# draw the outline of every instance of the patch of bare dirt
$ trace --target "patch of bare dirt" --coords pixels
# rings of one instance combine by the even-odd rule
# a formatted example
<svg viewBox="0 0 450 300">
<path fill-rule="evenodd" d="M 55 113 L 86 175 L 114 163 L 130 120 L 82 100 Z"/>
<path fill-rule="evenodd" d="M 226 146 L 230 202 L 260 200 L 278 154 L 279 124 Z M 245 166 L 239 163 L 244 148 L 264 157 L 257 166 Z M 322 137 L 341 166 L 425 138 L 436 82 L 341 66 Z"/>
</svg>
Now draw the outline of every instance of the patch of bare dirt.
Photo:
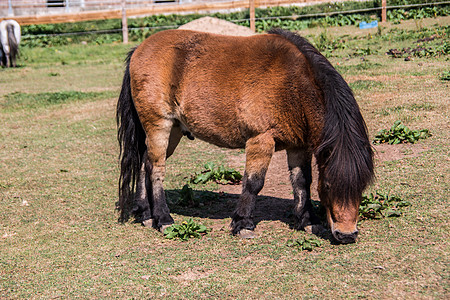
<svg viewBox="0 0 450 300">
<path fill-rule="evenodd" d="M 417 157 L 422 152 L 428 149 L 418 144 L 399 144 L 395 145 L 385 144 L 381 144 L 374 146 L 375 150 L 375 159 L 381 162 L 386 161 L 392 161 L 399 160 L 405 158 Z"/>
<path fill-rule="evenodd" d="M 234 23 L 223 20 L 217 18 L 209 17 L 203 17 L 183 25 L 178 28 L 181 29 L 192 30 L 212 33 L 225 35 L 242 36 L 250 36 L 255 34 L 250 28 L 234 24 Z"/>
<path fill-rule="evenodd" d="M 182 283 L 183 283 L 204 278 L 208 277 L 209 276 L 214 272 L 212 271 L 203 272 L 198 270 L 192 269 L 188 269 L 187 271 L 177 276 L 172 276 L 174 279 Z"/>
</svg>

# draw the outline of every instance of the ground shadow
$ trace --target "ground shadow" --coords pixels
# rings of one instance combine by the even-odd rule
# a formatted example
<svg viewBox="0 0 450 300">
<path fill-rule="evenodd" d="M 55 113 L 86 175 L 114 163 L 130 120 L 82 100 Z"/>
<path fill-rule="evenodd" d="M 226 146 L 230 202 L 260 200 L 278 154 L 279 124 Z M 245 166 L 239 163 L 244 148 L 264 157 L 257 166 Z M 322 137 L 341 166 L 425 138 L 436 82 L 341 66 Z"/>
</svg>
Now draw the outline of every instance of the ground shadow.
<svg viewBox="0 0 450 300">
<path fill-rule="evenodd" d="M 194 198 L 198 200 L 194 203 L 185 205 L 180 203 L 180 194 L 181 190 L 167 190 L 166 193 L 169 206 L 171 212 L 184 216 L 191 217 L 197 217 L 215 219 L 223 219 L 231 217 L 239 198 L 239 194 L 194 190 Z M 260 195 L 257 199 L 254 218 L 255 224 L 265 220 L 275 220 L 283 222 L 287 224 L 291 224 L 291 220 L 293 205 L 293 200 Z"/>
<path fill-rule="evenodd" d="M 240 195 L 229 193 L 193 190 L 193 196 L 197 201 L 193 203 L 185 203 L 180 199 L 182 190 L 166 190 L 167 201 L 171 212 L 182 216 L 215 219 L 223 219 L 230 218 L 235 208 Z M 294 203 L 293 199 L 288 199 L 261 195 L 257 196 L 254 218 L 255 225 L 262 221 L 279 221 L 288 225 L 291 230 L 295 230 L 293 216 L 293 209 Z M 325 240 L 332 240 L 332 236 L 330 230 L 319 230 L 311 232 L 316 236 Z"/>
</svg>

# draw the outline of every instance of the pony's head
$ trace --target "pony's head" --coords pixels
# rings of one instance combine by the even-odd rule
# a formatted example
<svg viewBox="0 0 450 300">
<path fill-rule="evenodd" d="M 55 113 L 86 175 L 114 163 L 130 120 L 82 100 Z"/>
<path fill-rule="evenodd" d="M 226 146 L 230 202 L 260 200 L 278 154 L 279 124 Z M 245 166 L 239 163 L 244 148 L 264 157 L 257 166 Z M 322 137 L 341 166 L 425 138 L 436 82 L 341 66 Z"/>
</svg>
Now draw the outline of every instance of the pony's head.
<svg viewBox="0 0 450 300">
<path fill-rule="evenodd" d="M 336 149 L 332 152 L 328 154 L 326 159 L 318 156 L 319 171 L 318 190 L 322 205 L 325 207 L 327 220 L 333 236 L 336 241 L 346 244 L 355 242 L 358 234 L 357 224 L 359 213 L 359 208 L 362 198 L 362 194 L 364 190 L 373 178 L 373 162 L 372 160 L 373 152 L 370 145 L 356 149 L 344 147 L 348 149 Z"/>
<path fill-rule="evenodd" d="M 361 195 L 348 199 L 340 194 L 333 191 L 337 189 L 332 179 L 325 179 L 323 173 L 319 178 L 318 190 L 322 205 L 325 207 L 327 220 L 333 236 L 339 243 L 354 243 L 358 235 L 357 222 L 359 211 L 359 207 L 361 200 Z"/>
</svg>

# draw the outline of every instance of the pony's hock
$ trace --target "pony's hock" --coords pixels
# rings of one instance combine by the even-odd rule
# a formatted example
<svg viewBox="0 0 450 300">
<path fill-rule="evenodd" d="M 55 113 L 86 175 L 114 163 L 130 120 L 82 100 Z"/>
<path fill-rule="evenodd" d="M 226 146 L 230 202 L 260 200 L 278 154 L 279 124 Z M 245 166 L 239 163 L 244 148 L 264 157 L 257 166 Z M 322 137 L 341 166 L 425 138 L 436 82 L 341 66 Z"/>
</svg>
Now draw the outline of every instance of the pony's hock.
<svg viewBox="0 0 450 300">
<path fill-rule="evenodd" d="M 125 221 L 132 207 L 137 207 L 138 217 L 145 223 L 152 219 L 151 226 L 158 229 L 173 223 L 165 198 L 163 185 L 166 159 L 171 156 L 183 135 L 195 137 L 218 146 L 232 148 L 246 148 L 246 162 L 241 195 L 232 217 L 232 233 L 244 237 L 254 237 L 253 214 L 257 195 L 262 188 L 269 163 L 274 152 L 286 149 L 294 199 L 294 217 L 297 229 L 317 230 L 319 222 L 313 212 L 310 198 L 311 172 L 311 158 L 315 155 L 319 169 L 318 191 L 320 199 L 326 210 L 328 223 L 336 240 L 343 243 L 353 242 L 356 238 L 356 222 L 363 191 L 373 178 L 373 152 L 368 138 L 365 124 L 351 89 L 329 62 L 305 39 L 289 31 L 273 30 L 268 34 L 240 37 L 227 36 L 184 30 L 168 30 L 154 34 L 128 54 L 121 92 L 117 106 L 118 137 L 121 151 L 121 167 L 119 197 L 120 220 Z"/>
</svg>

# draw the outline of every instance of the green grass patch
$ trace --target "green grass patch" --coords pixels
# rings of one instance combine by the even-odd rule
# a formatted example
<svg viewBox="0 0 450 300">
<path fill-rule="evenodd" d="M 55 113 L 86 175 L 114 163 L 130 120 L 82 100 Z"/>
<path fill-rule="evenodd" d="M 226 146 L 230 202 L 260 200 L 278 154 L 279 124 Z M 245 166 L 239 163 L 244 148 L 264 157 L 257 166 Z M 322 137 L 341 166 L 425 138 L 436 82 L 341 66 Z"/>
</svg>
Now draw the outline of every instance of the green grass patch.
<svg viewBox="0 0 450 300">
<path fill-rule="evenodd" d="M 115 92 L 110 91 L 102 92 L 91 92 L 69 91 L 64 91 L 60 92 L 49 92 L 32 94 L 19 92 L 16 92 L 4 95 L 0 103 L 0 107 L 4 110 L 10 110 L 33 109 L 51 106 L 54 105 L 79 101 L 94 100 L 105 99 L 117 96 Z"/>
<path fill-rule="evenodd" d="M 349 86 L 354 90 L 371 90 L 375 88 L 379 88 L 384 86 L 385 85 L 381 82 L 373 80 L 357 80 L 357 81 L 350 83 Z"/>
<path fill-rule="evenodd" d="M 365 47 L 367 48 L 356 48 L 353 53 L 353 56 L 366 56 L 379 53 L 378 52 L 378 51 L 369 47 Z"/>
<path fill-rule="evenodd" d="M 420 111 L 431 111 L 435 110 L 436 106 L 433 104 L 428 102 L 425 102 L 421 103 L 414 103 L 407 105 L 401 105 L 393 107 L 389 107 L 381 109 L 378 114 L 384 116 L 388 116 L 394 113 L 397 113 L 411 111 L 415 112 Z"/>
</svg>

